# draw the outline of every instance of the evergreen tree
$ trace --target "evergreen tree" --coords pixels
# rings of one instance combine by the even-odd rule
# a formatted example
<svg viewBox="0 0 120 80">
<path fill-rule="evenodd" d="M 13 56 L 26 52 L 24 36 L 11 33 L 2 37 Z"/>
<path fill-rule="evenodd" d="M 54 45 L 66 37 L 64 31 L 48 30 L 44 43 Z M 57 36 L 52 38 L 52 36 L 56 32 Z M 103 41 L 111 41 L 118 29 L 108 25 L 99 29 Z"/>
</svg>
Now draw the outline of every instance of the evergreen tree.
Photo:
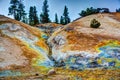
<svg viewBox="0 0 120 80">
<path fill-rule="evenodd" d="M 27 16 L 23 16 L 22 22 L 26 23 L 27 24 L 28 24 L 28 20 Z"/>
<path fill-rule="evenodd" d="M 64 20 L 62 15 L 60 19 L 60 24 L 64 24 Z"/>
<path fill-rule="evenodd" d="M 18 9 L 19 1 L 17 0 L 11 0 L 10 2 L 11 6 L 7 9 L 9 9 L 9 11 L 8 15 L 13 15 L 14 19 L 16 19 L 17 21 L 18 15 L 17 13 Z"/>
<path fill-rule="evenodd" d="M 9 14 L 7 15 L 13 15 L 14 19 L 18 20 L 19 21 L 23 19 L 23 18 L 26 14 L 24 9 L 25 7 L 22 2 L 22 0 L 11 0 L 10 2 L 11 6 L 9 8 Z"/>
<path fill-rule="evenodd" d="M 44 0 L 42 9 L 42 13 L 40 15 L 40 22 L 43 23 L 49 23 L 50 21 L 48 11 L 49 13 L 48 6 L 49 8 L 48 1 L 46 0 Z"/>
<path fill-rule="evenodd" d="M 88 8 L 86 10 L 82 10 L 81 13 L 78 14 L 83 17 L 89 15 L 97 13 L 99 13 L 101 9 L 102 8 L 98 8 L 96 9 L 92 7 Z"/>
<path fill-rule="evenodd" d="M 104 14 L 105 13 L 109 13 L 111 11 L 107 8 L 102 8 Z"/>
<path fill-rule="evenodd" d="M 29 12 L 29 24 L 31 25 L 35 25 L 39 23 L 37 12 L 36 7 L 34 6 L 32 7 L 31 5 Z"/>
<path fill-rule="evenodd" d="M 78 14 L 82 17 L 84 17 L 92 14 L 101 13 L 109 13 L 110 12 L 108 8 L 98 8 L 96 9 L 92 7 L 88 8 L 86 10 L 82 10 L 81 13 Z"/>
<path fill-rule="evenodd" d="M 115 12 L 120 12 L 120 8 L 119 8 L 115 10 L 117 11 Z"/>
<path fill-rule="evenodd" d="M 65 6 L 63 16 L 64 24 L 66 24 L 70 23 L 70 19 L 68 15 L 69 14 L 67 6 Z"/>
<path fill-rule="evenodd" d="M 23 20 L 23 19 L 26 15 L 25 10 L 24 11 L 25 6 L 23 4 L 21 0 L 20 1 L 18 7 L 18 13 L 17 11 L 18 16 L 18 20 L 24 21 Z"/>
<path fill-rule="evenodd" d="M 34 10 L 32 6 L 31 5 L 29 12 L 29 23 L 30 25 L 34 25 L 34 20 L 33 16 Z"/>
<path fill-rule="evenodd" d="M 95 19 L 91 20 L 91 22 L 90 27 L 95 28 L 99 28 L 101 24 L 100 25 L 100 21 L 99 23 L 96 19 Z"/>
<path fill-rule="evenodd" d="M 35 5 L 33 8 L 33 12 L 34 16 L 33 15 L 34 21 L 34 25 L 39 23 L 37 12 Z"/>
<path fill-rule="evenodd" d="M 59 23 L 57 13 L 55 15 L 55 23 Z"/>
<path fill-rule="evenodd" d="M 79 15 L 83 17 L 88 15 L 86 15 L 86 10 L 85 12 L 83 9 Z"/>
</svg>

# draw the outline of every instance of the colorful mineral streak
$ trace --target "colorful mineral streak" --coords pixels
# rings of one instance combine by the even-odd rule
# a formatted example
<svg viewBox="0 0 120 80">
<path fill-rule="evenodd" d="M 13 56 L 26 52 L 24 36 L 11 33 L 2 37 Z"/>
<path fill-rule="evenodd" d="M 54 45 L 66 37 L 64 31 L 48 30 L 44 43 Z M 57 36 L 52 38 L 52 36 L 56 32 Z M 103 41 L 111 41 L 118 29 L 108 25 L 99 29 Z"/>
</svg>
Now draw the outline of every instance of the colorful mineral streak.
<svg viewBox="0 0 120 80">
<path fill-rule="evenodd" d="M 55 66 L 59 67 L 64 66 L 66 68 L 74 70 L 81 70 L 89 68 L 120 68 L 120 42 L 118 41 L 109 40 L 107 41 L 103 41 L 99 43 L 99 44 L 95 46 L 96 51 L 97 49 L 96 55 L 91 53 L 92 52 L 80 52 L 79 54 L 75 55 L 74 54 L 69 56 L 64 60 L 62 60 L 62 59 L 57 62 L 55 62 Z"/>
<path fill-rule="evenodd" d="M 120 68 L 120 42 L 118 41 L 108 40 L 110 41 L 104 41 L 97 45 L 98 48 L 96 49 L 100 52 L 99 56 L 102 61 L 103 66 L 105 64 L 107 65 L 105 66 L 111 67 L 115 67 Z"/>
</svg>

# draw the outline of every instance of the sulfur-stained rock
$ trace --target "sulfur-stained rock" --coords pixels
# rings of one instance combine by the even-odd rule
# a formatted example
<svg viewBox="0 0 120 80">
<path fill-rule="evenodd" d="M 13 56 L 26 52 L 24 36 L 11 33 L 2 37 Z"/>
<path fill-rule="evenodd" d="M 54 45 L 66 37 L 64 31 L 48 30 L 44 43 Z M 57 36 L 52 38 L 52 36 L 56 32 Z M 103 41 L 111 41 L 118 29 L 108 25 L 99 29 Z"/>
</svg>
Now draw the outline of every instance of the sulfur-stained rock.
<svg viewBox="0 0 120 80">
<path fill-rule="evenodd" d="M 120 66 L 119 64 L 120 60 L 119 56 L 120 54 L 120 16 L 119 18 L 120 13 L 98 13 L 100 14 L 95 14 L 84 17 L 74 21 L 66 25 L 60 30 L 55 31 L 52 35 L 48 40 L 52 47 L 52 56 L 59 64 L 60 60 L 62 60 L 64 61 L 66 66 L 72 69 L 79 69 L 79 66 L 80 68 L 82 64 L 85 69 L 88 68 L 101 68 L 106 67 L 119 68 Z M 99 21 L 101 25 L 100 27 L 95 29 L 90 27 L 90 23 L 92 19 L 95 19 Z"/>
<path fill-rule="evenodd" d="M 0 77 L 13 76 L 11 75 L 16 76 L 17 74 L 16 75 L 14 71 L 16 71 L 16 70 L 21 73 L 24 72 L 30 75 L 32 72 L 33 71 L 35 71 L 34 67 L 43 67 L 43 68 L 47 67 L 47 68 L 52 66 L 53 65 L 52 61 L 48 58 L 49 49 L 44 39 L 45 36 L 47 36 L 46 34 L 42 32 L 38 29 L 34 27 L 28 25 L 10 18 L 0 15 L 0 74 L 4 74 L 0 76 Z M 29 73 L 30 71 L 31 73 Z M 6 71 L 7 70 L 9 71 Z"/>
</svg>

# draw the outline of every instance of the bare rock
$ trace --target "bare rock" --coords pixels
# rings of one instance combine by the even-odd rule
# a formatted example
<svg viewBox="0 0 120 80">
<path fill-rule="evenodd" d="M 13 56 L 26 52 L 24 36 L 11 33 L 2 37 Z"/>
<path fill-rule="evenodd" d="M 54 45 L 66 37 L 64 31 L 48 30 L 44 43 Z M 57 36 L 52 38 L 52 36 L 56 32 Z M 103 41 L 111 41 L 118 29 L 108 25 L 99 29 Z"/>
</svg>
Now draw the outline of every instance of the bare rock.
<svg viewBox="0 0 120 80">
<path fill-rule="evenodd" d="M 56 72 L 55 69 L 50 69 L 52 70 L 49 70 L 47 74 L 49 75 L 53 75 L 57 73 Z"/>
<path fill-rule="evenodd" d="M 4 59 L 2 58 L 0 58 L 0 62 L 4 61 Z"/>
</svg>

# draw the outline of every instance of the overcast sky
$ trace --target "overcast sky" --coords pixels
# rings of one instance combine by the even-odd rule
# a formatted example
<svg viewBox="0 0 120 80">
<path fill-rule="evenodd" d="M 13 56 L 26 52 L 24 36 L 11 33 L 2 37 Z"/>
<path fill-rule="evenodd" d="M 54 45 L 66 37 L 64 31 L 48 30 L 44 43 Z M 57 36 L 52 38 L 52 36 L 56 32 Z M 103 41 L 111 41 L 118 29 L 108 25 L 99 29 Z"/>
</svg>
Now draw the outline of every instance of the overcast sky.
<svg viewBox="0 0 120 80">
<path fill-rule="evenodd" d="M 89 7 L 99 8 L 97 7 L 102 8 L 109 8 L 111 12 L 112 11 L 114 11 L 117 9 L 115 8 L 120 8 L 120 0 L 48 0 L 49 7 L 50 13 L 49 11 L 50 17 L 52 20 L 53 21 L 54 21 L 54 17 L 55 13 L 57 13 L 59 18 L 60 18 L 60 17 L 63 13 L 64 8 L 65 4 L 68 8 L 69 10 L 69 15 L 71 19 L 72 20 L 73 20 L 79 17 L 78 13 L 82 12 L 80 11 L 85 9 Z M 25 9 L 28 14 L 29 8 L 31 6 L 35 6 L 37 7 L 38 15 L 40 15 L 42 8 L 41 10 L 43 3 L 44 0 L 24 0 Z M 8 16 L 8 7 L 10 6 L 9 2 L 10 4 L 10 0 L 0 0 L 0 14 Z"/>
</svg>

